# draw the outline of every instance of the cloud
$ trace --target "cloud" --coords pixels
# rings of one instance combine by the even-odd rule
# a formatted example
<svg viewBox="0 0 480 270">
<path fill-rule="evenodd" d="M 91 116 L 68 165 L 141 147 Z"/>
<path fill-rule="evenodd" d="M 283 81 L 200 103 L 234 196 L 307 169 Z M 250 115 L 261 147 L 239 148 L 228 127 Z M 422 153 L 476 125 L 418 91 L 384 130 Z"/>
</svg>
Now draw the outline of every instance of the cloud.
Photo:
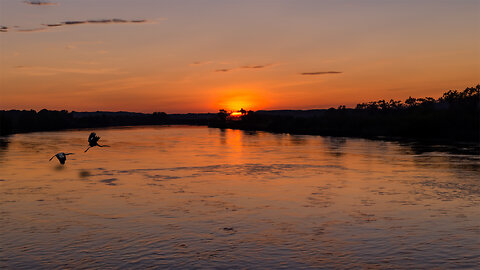
<svg viewBox="0 0 480 270">
<path fill-rule="evenodd" d="M 267 68 L 273 66 L 272 64 L 267 64 L 269 65 L 251 65 L 241 66 L 236 68 L 222 69 L 218 69 L 214 71 L 216 72 L 227 72 L 236 70 L 245 69 L 260 69 Z"/>
<path fill-rule="evenodd" d="M 47 30 L 47 28 L 45 27 L 41 27 L 37 28 L 22 28 L 15 30 L 18 32 L 42 32 Z"/>
<path fill-rule="evenodd" d="M 44 26 L 51 27 L 67 26 L 85 24 L 125 24 L 129 23 L 134 24 L 146 23 L 150 21 L 143 19 L 128 20 L 116 18 L 112 19 L 102 19 L 80 20 L 73 20 L 65 21 L 60 23 L 44 24 Z"/>
<path fill-rule="evenodd" d="M 112 19 L 97 19 L 93 20 L 77 21 L 66 21 L 61 23 L 60 25 L 67 25 L 86 24 L 117 24 L 132 23 L 136 24 L 137 23 L 144 23 L 148 22 L 148 21 L 144 19 L 132 20 L 128 20 L 116 18 Z M 56 26 L 58 25 L 53 25 Z"/>
<path fill-rule="evenodd" d="M 33 1 L 25 1 L 23 2 L 29 5 L 42 6 L 57 5 L 57 3 L 46 1 L 42 1 L 37 0 Z"/>
<path fill-rule="evenodd" d="M 268 65 L 255 65 L 253 66 L 243 66 L 240 68 L 245 69 L 259 69 L 268 67 Z"/>
<path fill-rule="evenodd" d="M 36 32 L 45 31 L 49 28 L 54 28 L 58 27 L 67 26 L 87 24 L 137 24 L 148 23 L 152 22 L 145 19 L 124 20 L 126 19 L 113 18 L 115 19 L 105 19 L 83 20 L 73 20 L 65 21 L 58 23 L 41 24 L 44 27 L 30 28 L 19 28 L 18 26 L 14 26 L 16 32 Z M 0 26 L 0 32 L 9 32 L 10 27 L 4 26 Z M 31 2 L 37 2 L 36 0 Z"/>
<path fill-rule="evenodd" d="M 340 74 L 344 72 L 334 71 L 323 71 L 321 72 L 304 72 L 299 74 L 302 75 L 319 75 L 336 74 Z"/>
<path fill-rule="evenodd" d="M 189 65 L 194 66 L 205 65 L 210 64 L 214 62 L 211 61 L 195 61 Z"/>
<path fill-rule="evenodd" d="M 71 25 L 82 24 L 86 23 L 86 21 L 66 21 L 61 23 L 64 25 Z"/>
</svg>

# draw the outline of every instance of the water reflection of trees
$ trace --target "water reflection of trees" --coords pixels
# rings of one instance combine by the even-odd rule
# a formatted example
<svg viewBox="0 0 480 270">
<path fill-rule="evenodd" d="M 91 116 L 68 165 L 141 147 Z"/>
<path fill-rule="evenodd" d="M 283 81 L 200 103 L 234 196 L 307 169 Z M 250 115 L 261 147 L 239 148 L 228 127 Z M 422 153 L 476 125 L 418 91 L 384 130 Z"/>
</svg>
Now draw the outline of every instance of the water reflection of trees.
<svg viewBox="0 0 480 270">
<path fill-rule="evenodd" d="M 258 135 L 258 131 L 252 130 L 245 130 L 242 132 L 246 135 L 251 136 L 256 136 Z"/>
<path fill-rule="evenodd" d="M 3 162 L 4 157 L 7 151 L 8 151 L 8 147 L 10 142 L 7 138 L 0 138 L 0 162 Z"/>
<path fill-rule="evenodd" d="M 307 140 L 305 136 L 306 135 L 291 135 L 290 138 L 290 143 L 293 145 L 305 145 L 307 144 Z"/>
<path fill-rule="evenodd" d="M 328 150 L 327 153 L 332 155 L 336 157 L 339 157 L 344 155 L 344 148 L 346 144 L 347 141 L 345 137 L 333 137 L 327 136 L 329 137 L 323 137 L 323 141 Z"/>
<path fill-rule="evenodd" d="M 222 145 L 226 145 L 227 143 L 227 138 L 226 140 L 227 133 L 226 135 L 226 130 L 227 129 L 223 128 L 218 129 L 220 130 L 219 136 L 220 140 L 220 144 Z"/>
<path fill-rule="evenodd" d="M 442 168 L 451 169 L 451 171 L 460 176 L 472 172 L 476 172 L 480 171 L 480 145 L 470 144 L 457 145 L 453 144 L 449 145 L 443 145 L 423 143 L 416 142 L 402 143 L 401 141 L 399 150 L 402 155 L 413 155 L 413 162 L 418 166 L 432 168 Z"/>
</svg>

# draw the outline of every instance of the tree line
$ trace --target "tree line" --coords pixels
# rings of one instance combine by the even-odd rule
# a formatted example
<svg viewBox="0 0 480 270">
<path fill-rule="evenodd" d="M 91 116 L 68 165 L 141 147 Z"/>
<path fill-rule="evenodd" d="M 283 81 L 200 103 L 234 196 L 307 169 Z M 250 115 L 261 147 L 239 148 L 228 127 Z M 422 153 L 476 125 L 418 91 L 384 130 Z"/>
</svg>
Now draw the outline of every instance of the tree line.
<svg viewBox="0 0 480 270">
<path fill-rule="evenodd" d="M 398 100 L 381 100 L 357 104 L 356 108 L 348 108 L 343 105 L 336 108 L 321 110 L 299 111 L 246 111 L 242 109 L 240 117 L 233 117 L 225 110 L 221 110 L 216 114 L 174 114 L 168 115 L 163 112 L 156 112 L 151 114 L 123 112 L 69 112 L 65 110 L 58 111 L 54 110 L 0 110 L 0 136 L 14 133 L 81 128 L 93 128 L 113 126 L 152 125 L 178 124 L 199 125 L 208 125 L 212 127 L 270 131 L 297 134 L 309 134 L 339 136 L 372 137 L 380 137 L 384 136 L 436 140 L 472 141 L 479 142 L 480 124 L 480 86 L 466 88 L 464 91 L 450 90 L 437 99 L 431 97 L 419 98 L 410 97 L 403 102 Z"/>
<path fill-rule="evenodd" d="M 42 109 L 38 112 L 34 110 L 4 110 L 0 111 L 0 135 L 4 135 L 16 133 L 39 131 L 46 131 L 79 128 L 92 128 L 114 126 L 141 125 L 155 125 L 168 123 L 168 118 L 166 113 L 160 112 L 156 112 L 151 114 L 120 112 L 95 112 L 89 113 L 69 112 L 65 110 L 58 111 Z"/>
<path fill-rule="evenodd" d="M 419 98 L 410 97 L 403 102 L 399 100 L 381 100 L 357 104 L 356 108 L 347 108 L 343 105 L 338 107 L 325 110 L 299 111 L 291 111 L 276 115 L 271 112 L 255 112 L 249 111 L 244 114 L 239 121 L 230 121 L 228 115 L 225 110 L 221 110 L 209 125 L 214 127 L 233 128 L 249 130 L 259 130 L 297 134 L 312 134 L 338 136 L 371 137 L 398 137 L 432 140 L 469 141 L 479 142 L 480 122 L 479 118 L 480 112 L 480 84 L 475 87 L 468 87 L 464 91 L 450 90 L 437 99 L 431 97 Z"/>
</svg>

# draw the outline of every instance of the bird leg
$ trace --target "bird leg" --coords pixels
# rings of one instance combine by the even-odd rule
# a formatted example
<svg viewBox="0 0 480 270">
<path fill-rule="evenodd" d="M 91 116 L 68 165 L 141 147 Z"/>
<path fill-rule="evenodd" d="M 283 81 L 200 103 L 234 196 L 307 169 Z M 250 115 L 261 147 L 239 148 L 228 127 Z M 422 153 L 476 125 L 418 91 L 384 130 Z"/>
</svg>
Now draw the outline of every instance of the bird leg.
<svg viewBox="0 0 480 270">
<path fill-rule="evenodd" d="M 83 152 L 87 152 L 91 147 L 90 146 Z"/>
</svg>

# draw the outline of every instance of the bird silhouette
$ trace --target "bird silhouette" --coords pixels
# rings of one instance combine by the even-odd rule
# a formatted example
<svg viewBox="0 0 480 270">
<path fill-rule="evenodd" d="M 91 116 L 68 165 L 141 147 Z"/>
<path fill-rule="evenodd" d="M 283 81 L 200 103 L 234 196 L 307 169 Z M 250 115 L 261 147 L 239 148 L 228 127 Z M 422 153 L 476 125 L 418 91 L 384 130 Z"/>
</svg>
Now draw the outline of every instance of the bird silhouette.
<svg viewBox="0 0 480 270">
<path fill-rule="evenodd" d="M 65 162 L 67 158 L 66 156 L 69 155 L 75 154 L 73 153 L 65 153 L 61 152 L 59 153 L 58 153 L 51 157 L 49 161 L 51 161 L 54 157 L 58 157 L 57 158 L 62 165 L 66 163 Z"/>
<path fill-rule="evenodd" d="M 110 147 L 107 145 L 102 145 L 98 144 L 98 140 L 100 139 L 99 135 L 98 137 L 95 132 L 92 132 L 89 136 L 88 140 L 89 146 L 84 152 L 86 152 L 92 147 L 98 146 L 101 147 Z"/>
</svg>

